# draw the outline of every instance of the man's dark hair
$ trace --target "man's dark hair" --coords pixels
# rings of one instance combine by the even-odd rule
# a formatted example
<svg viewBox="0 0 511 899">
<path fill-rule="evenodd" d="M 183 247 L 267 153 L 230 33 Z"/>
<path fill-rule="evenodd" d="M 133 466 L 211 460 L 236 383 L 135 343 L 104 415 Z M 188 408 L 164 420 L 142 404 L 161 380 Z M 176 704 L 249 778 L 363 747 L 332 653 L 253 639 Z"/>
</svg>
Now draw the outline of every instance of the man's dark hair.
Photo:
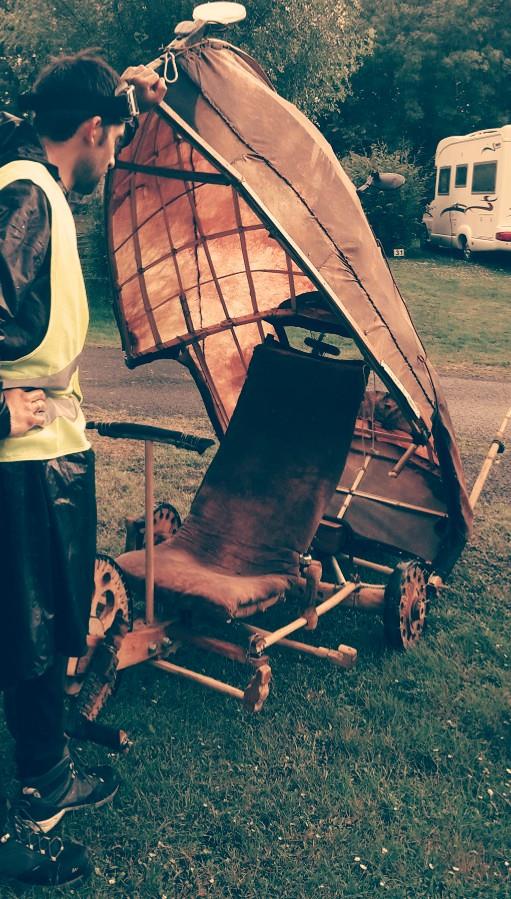
<svg viewBox="0 0 511 899">
<path fill-rule="evenodd" d="M 41 71 L 32 89 L 31 96 L 35 111 L 34 126 L 39 134 L 55 141 L 64 141 L 72 137 L 82 123 L 96 114 L 101 116 L 105 125 L 121 123 L 122 119 L 109 111 L 105 112 L 105 106 L 111 101 L 120 83 L 120 76 L 112 67 L 93 50 L 84 50 L 75 54 L 56 57 Z"/>
</svg>

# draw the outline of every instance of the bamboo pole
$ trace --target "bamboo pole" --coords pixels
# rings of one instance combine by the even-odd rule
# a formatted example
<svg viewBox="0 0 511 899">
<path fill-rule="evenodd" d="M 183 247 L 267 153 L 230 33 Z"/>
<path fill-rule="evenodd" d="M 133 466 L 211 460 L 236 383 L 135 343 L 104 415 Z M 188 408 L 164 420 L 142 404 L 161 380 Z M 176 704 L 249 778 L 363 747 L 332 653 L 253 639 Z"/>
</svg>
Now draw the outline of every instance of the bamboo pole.
<svg viewBox="0 0 511 899">
<path fill-rule="evenodd" d="M 335 493 L 343 494 L 349 497 L 356 497 L 370 500 L 387 506 L 406 510 L 440 518 L 448 518 L 448 513 L 446 512 L 396 500 L 370 493 L 347 488 L 337 487 Z M 342 510 L 346 507 L 344 503 Z M 340 512 L 338 518 L 342 517 Z"/>
<path fill-rule="evenodd" d="M 337 579 L 336 583 L 342 586 L 347 582 L 345 577 L 335 556 L 331 556 L 331 562 L 335 575 Z"/>
<path fill-rule="evenodd" d="M 336 489 L 336 493 L 340 493 L 347 494 L 337 515 L 337 519 L 342 519 L 346 513 L 359 485 L 367 471 L 369 465 L 373 456 L 366 455 L 361 467 L 358 471 L 352 486 L 349 490 L 344 490 L 339 487 Z"/>
<path fill-rule="evenodd" d="M 144 441 L 145 453 L 145 618 L 146 624 L 150 625 L 154 623 L 154 522 L 153 516 L 154 500 L 154 449 L 152 441 Z"/>
<path fill-rule="evenodd" d="M 314 646 L 300 642 L 287 639 L 281 639 L 277 645 L 319 658 L 326 659 L 332 663 L 345 668 L 350 668 L 355 664 L 357 656 L 357 651 L 351 647 L 340 644 L 336 650 L 321 646 Z M 251 633 L 266 636 L 271 636 L 271 632 L 248 624 L 242 624 L 243 628 Z"/>
<path fill-rule="evenodd" d="M 174 674 L 193 681 L 216 691 L 233 697 L 243 701 L 245 697 L 244 691 L 218 680 L 186 668 L 174 664 L 164 660 L 153 660 L 150 664 L 169 673 Z"/>
<path fill-rule="evenodd" d="M 255 638 L 252 645 L 258 655 L 262 654 L 267 648 L 279 642 L 290 634 L 304 627 L 308 624 L 308 619 L 303 616 L 291 622 L 274 632 L 268 637 L 262 636 L 260 640 Z M 318 618 L 341 603 L 349 596 L 358 589 L 359 585 L 349 581 L 342 589 L 336 592 L 328 599 L 315 608 Z"/>
<path fill-rule="evenodd" d="M 489 450 L 481 468 L 481 470 L 473 486 L 469 500 L 472 509 L 474 509 L 490 471 L 496 456 L 503 451 L 503 437 L 508 423 L 511 418 L 511 407 L 505 415 L 500 427 L 491 444 Z"/>
</svg>

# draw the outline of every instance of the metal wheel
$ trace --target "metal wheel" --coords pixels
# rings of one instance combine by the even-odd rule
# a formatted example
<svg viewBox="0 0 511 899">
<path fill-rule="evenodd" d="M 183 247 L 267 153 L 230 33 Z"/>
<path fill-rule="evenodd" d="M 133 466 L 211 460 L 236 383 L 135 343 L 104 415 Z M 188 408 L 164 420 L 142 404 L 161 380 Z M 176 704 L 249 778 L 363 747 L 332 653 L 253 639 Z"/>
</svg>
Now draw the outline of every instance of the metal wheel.
<svg viewBox="0 0 511 899">
<path fill-rule="evenodd" d="M 132 602 L 122 570 L 113 558 L 99 551 L 96 556 L 94 579 L 95 590 L 92 598 L 89 625 L 89 633 L 102 637 L 111 626 L 119 610 L 121 610 L 123 618 L 131 629 L 132 623 Z"/>
<path fill-rule="evenodd" d="M 154 544 L 157 545 L 175 534 L 181 526 L 181 518 L 176 508 L 168 502 L 162 502 L 155 508 L 153 513 L 154 533 Z M 135 521 L 136 535 L 136 549 L 141 549 L 145 547 L 145 518 L 143 516 Z"/>
<path fill-rule="evenodd" d="M 416 645 L 421 637 L 425 625 L 427 594 L 427 571 L 419 561 L 412 561 L 399 563 L 391 575 L 385 591 L 384 622 L 385 636 L 390 646 L 399 649 L 411 649 Z"/>
</svg>

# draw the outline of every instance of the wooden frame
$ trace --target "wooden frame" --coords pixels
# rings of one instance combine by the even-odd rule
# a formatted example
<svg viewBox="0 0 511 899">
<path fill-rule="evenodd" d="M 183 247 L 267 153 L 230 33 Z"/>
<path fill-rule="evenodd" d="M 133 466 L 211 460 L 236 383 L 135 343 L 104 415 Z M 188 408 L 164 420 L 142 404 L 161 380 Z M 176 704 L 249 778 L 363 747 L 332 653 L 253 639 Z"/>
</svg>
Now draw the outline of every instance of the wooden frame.
<svg viewBox="0 0 511 899">
<path fill-rule="evenodd" d="M 144 617 L 135 620 L 132 630 L 124 636 L 117 653 L 117 669 L 121 670 L 145 662 L 169 674 L 187 679 L 240 701 L 252 712 L 260 712 L 269 694 L 272 673 L 267 651 L 274 646 L 325 660 L 339 667 L 350 668 L 356 663 L 357 650 L 342 643 L 335 648 L 315 646 L 288 638 L 298 631 L 315 629 L 320 617 L 337 608 L 358 608 L 372 612 L 383 612 L 385 607 L 386 585 L 365 583 L 360 580 L 346 580 L 336 556 L 331 558 L 338 583 L 318 582 L 316 570 L 307 589 L 297 587 L 295 591 L 304 603 L 312 585 L 313 603 L 306 608 L 301 615 L 274 631 L 240 621 L 240 629 L 248 634 L 245 646 L 185 629 L 176 618 L 160 621 L 155 617 L 154 590 L 154 542 L 153 519 L 154 497 L 154 469 L 153 440 L 139 435 L 134 439 L 144 439 L 146 545 L 145 566 L 145 602 Z M 235 661 L 249 668 L 250 680 L 243 689 L 170 661 L 170 657 L 187 645 L 192 645 Z M 492 442 L 471 494 L 471 501 L 474 508 L 497 455 L 504 450 L 503 435 L 511 416 L 510 408 Z M 88 653 L 80 659 L 69 659 L 68 670 L 71 686 L 80 682 L 101 639 L 97 636 L 88 635 Z M 389 566 L 358 557 L 351 557 L 350 562 L 390 577 L 395 570 Z M 427 585 L 433 591 L 442 589 L 442 577 L 432 572 Z M 398 473 L 414 453 L 407 448 L 395 467 Z M 162 434 L 154 439 L 164 442 L 175 442 L 176 432 L 168 432 L 173 438 L 166 441 Z M 346 499 L 357 493 L 355 484 Z M 104 434 L 108 426 L 100 426 Z M 349 558 L 341 552 L 340 558 Z"/>
</svg>

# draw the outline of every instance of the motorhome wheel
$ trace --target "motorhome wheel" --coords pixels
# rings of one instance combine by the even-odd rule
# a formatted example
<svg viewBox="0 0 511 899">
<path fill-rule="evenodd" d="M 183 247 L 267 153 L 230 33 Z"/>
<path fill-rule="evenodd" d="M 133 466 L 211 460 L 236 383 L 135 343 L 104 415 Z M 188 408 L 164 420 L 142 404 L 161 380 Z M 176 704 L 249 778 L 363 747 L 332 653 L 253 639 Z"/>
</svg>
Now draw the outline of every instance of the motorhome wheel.
<svg viewBox="0 0 511 899">
<path fill-rule="evenodd" d="M 429 233 L 427 227 L 423 224 L 420 229 L 419 238 L 420 248 L 423 250 L 427 250 L 431 249 L 431 246 L 429 237 Z"/>
<path fill-rule="evenodd" d="M 467 241 L 466 237 L 462 236 L 459 239 L 462 254 L 464 261 L 472 261 L 473 253 Z"/>
</svg>

